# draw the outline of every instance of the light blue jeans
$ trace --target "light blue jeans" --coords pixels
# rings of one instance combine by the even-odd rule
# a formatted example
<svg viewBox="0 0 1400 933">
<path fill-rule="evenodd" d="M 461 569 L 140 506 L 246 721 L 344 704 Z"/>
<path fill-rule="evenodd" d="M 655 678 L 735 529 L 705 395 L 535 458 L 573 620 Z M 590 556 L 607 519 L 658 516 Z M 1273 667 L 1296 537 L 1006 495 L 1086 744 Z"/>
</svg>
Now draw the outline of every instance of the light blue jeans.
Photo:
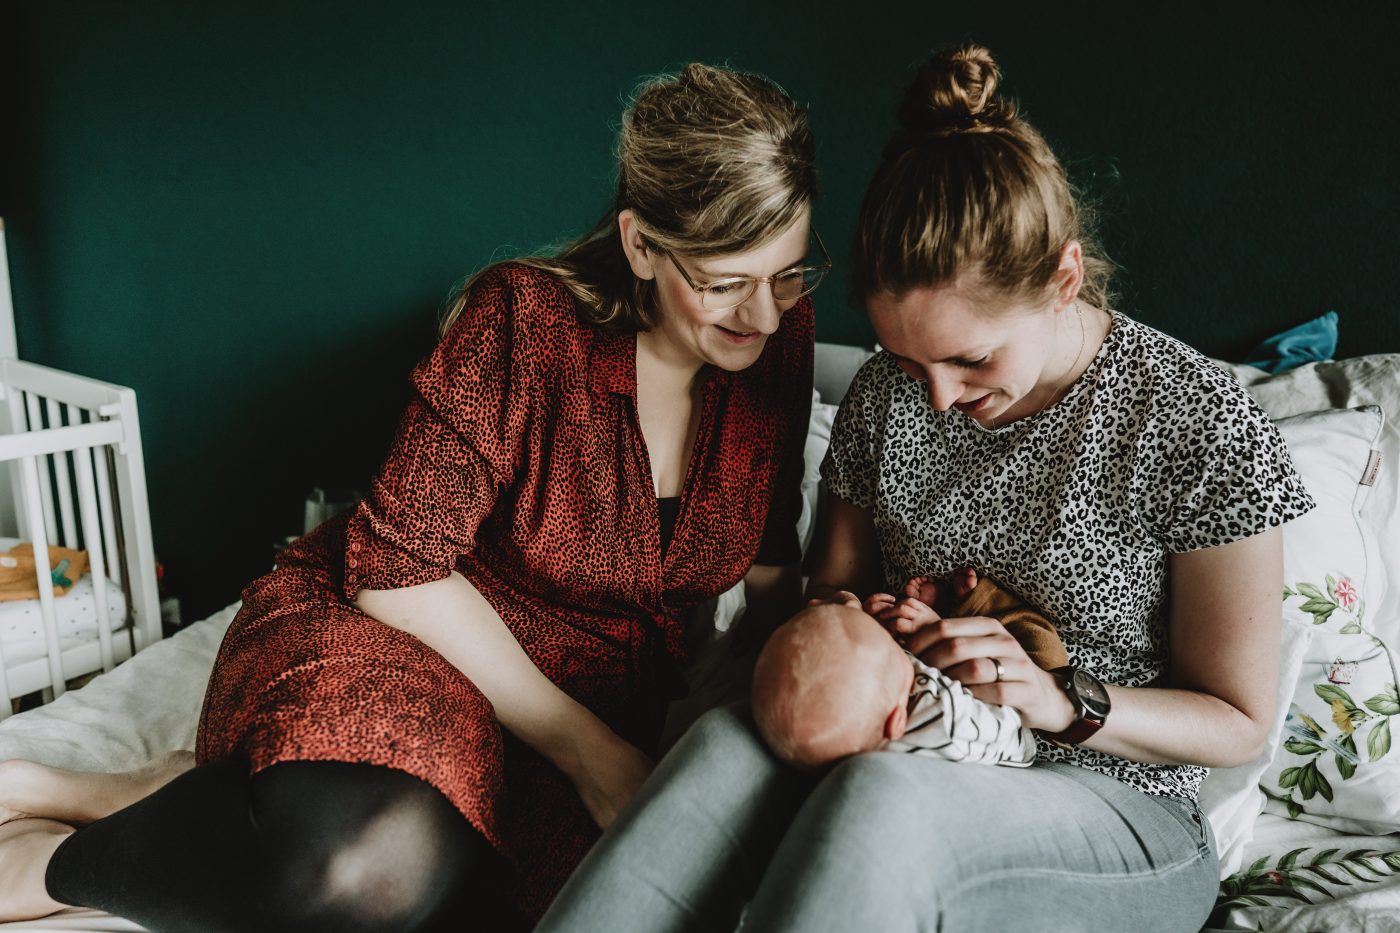
<svg viewBox="0 0 1400 933">
<path fill-rule="evenodd" d="M 1110 777 L 1069 765 L 1041 763 L 1027 770 L 959 764 L 927 756 L 886 752 L 857 755 L 823 774 L 796 772 L 768 754 L 745 705 L 707 712 L 682 738 L 572 877 L 537 929 L 537 933 L 710 933 L 804 931 L 1089 931 L 1106 933 L 1199 930 L 1211 909 L 1219 882 L 1211 830 L 1193 802 L 1147 796 Z"/>
</svg>

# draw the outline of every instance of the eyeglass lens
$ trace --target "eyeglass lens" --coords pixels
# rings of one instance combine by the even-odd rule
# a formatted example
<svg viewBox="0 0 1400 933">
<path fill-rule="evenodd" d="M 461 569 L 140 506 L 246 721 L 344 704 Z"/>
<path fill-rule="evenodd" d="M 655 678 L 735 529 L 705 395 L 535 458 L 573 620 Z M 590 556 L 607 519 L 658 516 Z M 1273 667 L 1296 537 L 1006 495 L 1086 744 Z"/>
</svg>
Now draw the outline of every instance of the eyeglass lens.
<svg viewBox="0 0 1400 933">
<path fill-rule="evenodd" d="M 794 301 L 818 287 L 827 270 L 821 267 L 807 267 L 782 274 L 771 280 L 774 299 L 781 301 Z M 707 287 L 702 294 L 702 304 L 712 310 L 726 310 L 747 300 L 757 288 L 757 279 L 743 278 L 717 282 Z"/>
</svg>

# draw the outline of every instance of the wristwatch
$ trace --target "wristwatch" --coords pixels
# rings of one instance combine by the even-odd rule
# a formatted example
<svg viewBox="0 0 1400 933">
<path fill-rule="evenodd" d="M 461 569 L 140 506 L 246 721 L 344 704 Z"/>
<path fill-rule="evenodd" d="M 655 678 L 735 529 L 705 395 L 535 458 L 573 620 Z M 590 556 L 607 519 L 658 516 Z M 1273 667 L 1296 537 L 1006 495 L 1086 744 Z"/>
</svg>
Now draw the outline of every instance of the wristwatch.
<svg viewBox="0 0 1400 933">
<path fill-rule="evenodd" d="M 1102 682 L 1084 669 L 1071 665 L 1052 670 L 1050 673 L 1056 677 L 1075 709 L 1075 721 L 1064 731 L 1057 733 L 1042 732 L 1043 737 L 1062 748 L 1080 744 L 1095 734 L 1104 724 L 1111 708 L 1110 698 Z"/>
</svg>

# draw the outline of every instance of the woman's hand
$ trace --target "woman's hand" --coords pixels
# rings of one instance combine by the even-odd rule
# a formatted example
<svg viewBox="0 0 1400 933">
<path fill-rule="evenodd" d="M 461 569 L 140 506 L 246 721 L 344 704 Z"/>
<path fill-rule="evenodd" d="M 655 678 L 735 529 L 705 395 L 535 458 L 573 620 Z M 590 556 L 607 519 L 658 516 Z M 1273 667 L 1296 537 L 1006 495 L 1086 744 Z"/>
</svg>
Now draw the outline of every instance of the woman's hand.
<svg viewBox="0 0 1400 933">
<path fill-rule="evenodd" d="M 641 751 L 608 731 L 609 740 L 579 743 L 576 756 L 567 772 L 591 817 L 601 829 L 606 829 L 614 820 L 649 776 L 654 765 Z"/>
<path fill-rule="evenodd" d="M 929 665 L 939 669 L 948 676 L 961 682 L 974 696 L 988 703 L 1012 707 L 1019 713 L 1025 727 L 1060 733 L 1072 724 L 1076 713 L 1073 706 L 1053 675 L 1038 668 L 1000 622 L 986 617 L 964 617 L 939 620 L 916 631 L 908 640 L 908 650 Z"/>
</svg>

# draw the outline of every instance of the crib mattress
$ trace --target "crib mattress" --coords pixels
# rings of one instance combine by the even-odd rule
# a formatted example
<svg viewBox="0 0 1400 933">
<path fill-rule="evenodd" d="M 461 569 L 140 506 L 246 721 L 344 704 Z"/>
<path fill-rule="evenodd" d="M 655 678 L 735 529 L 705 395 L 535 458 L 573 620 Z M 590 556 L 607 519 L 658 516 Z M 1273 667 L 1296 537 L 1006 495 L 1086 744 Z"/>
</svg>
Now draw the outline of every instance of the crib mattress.
<svg viewBox="0 0 1400 933">
<path fill-rule="evenodd" d="M 40 601 L 35 599 L 0 602 L 0 647 L 8 670 L 46 657 L 46 645 Z M 98 641 L 99 613 L 93 580 L 89 574 L 85 574 L 65 595 L 56 597 L 54 601 L 61 650 L 65 651 Z M 109 580 L 106 588 L 108 627 L 111 632 L 122 628 L 126 615 L 126 600 L 119 584 Z M 0 538 L 0 551 L 6 548 Z"/>
<path fill-rule="evenodd" d="M 0 645 L 7 670 L 44 658 L 46 647 L 40 601 L 36 599 L 0 601 Z M 65 651 L 98 641 L 98 607 L 92 573 L 87 572 L 62 596 L 55 596 L 54 605 L 61 649 Z M 126 617 L 126 601 L 120 583 L 108 577 L 106 589 L 108 626 L 111 631 L 120 630 Z M 8 551 L 21 542 L 17 538 L 0 537 L 0 552 Z"/>
</svg>

